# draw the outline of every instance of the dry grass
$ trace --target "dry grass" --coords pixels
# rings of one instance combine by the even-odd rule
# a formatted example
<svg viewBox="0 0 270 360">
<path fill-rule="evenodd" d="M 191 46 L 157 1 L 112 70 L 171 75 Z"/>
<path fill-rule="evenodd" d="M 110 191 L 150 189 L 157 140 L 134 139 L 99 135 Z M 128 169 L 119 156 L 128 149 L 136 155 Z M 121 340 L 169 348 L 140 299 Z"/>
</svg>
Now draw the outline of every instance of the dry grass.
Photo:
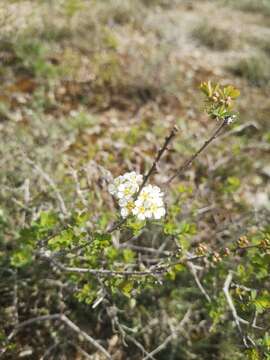
<svg viewBox="0 0 270 360">
<path fill-rule="evenodd" d="M 259 54 L 246 58 L 242 59 L 235 64 L 229 67 L 233 74 L 244 78 L 248 80 L 251 85 L 260 86 L 268 86 L 270 82 L 270 62 L 269 57 L 262 53 L 263 54 L 257 53 Z"/>
<path fill-rule="evenodd" d="M 256 12 L 268 16 L 270 15 L 270 4 L 269 0 L 236 0 L 238 1 L 230 0 L 225 0 L 225 3 L 227 3 L 231 5 L 240 10 L 248 12 Z"/>
<path fill-rule="evenodd" d="M 192 33 L 192 37 L 196 40 L 201 44 L 213 50 L 225 51 L 233 47 L 233 37 L 229 30 L 224 29 L 220 28 L 215 25 L 210 25 L 207 21 L 203 21 L 193 29 Z"/>
</svg>

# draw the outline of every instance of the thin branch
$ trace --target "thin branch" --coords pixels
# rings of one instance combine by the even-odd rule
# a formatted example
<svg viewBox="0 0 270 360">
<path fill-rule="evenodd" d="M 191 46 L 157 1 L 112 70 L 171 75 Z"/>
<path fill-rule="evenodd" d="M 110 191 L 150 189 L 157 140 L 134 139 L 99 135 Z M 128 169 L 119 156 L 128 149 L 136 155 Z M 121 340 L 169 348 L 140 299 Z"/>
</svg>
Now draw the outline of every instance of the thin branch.
<svg viewBox="0 0 270 360">
<path fill-rule="evenodd" d="M 210 297 L 204 288 L 197 274 L 197 271 L 194 265 L 191 261 L 188 261 L 187 263 L 187 267 L 189 268 L 191 273 L 193 276 L 198 287 L 206 299 L 209 303 L 211 302 L 211 298 Z"/>
<path fill-rule="evenodd" d="M 77 171 L 71 167 L 70 166 L 69 170 L 72 177 L 74 181 L 76 188 L 76 192 L 78 197 L 81 201 L 85 208 L 88 208 L 88 203 L 81 189 L 81 188 L 78 176 Z"/>
<path fill-rule="evenodd" d="M 148 172 L 144 177 L 143 181 L 138 192 L 137 197 L 138 197 L 140 193 L 146 184 L 148 180 L 156 169 L 157 165 L 161 158 L 163 154 L 168 148 L 169 143 L 171 142 L 176 135 L 178 131 L 178 129 L 176 125 L 174 125 L 169 135 L 166 137 L 163 145 L 158 152 L 156 157 L 151 167 Z"/>
<path fill-rule="evenodd" d="M 61 342 L 57 341 L 59 342 L 56 342 L 49 347 L 41 357 L 39 360 L 45 360 L 60 344 L 61 346 Z"/>
<path fill-rule="evenodd" d="M 76 344 L 71 343 L 73 342 L 69 342 L 70 346 L 71 345 L 80 353 L 85 357 L 85 359 L 89 360 L 93 360 L 93 355 L 90 355 L 83 349 L 78 345 Z"/>
<path fill-rule="evenodd" d="M 188 322 L 191 314 L 191 306 L 187 311 L 183 318 L 177 327 L 173 332 L 173 333 L 166 338 L 163 342 L 162 344 L 161 344 L 155 349 L 150 353 L 143 358 L 142 360 L 148 360 L 150 357 L 155 355 L 161 351 L 176 337 L 177 333 L 178 332 L 183 329 L 184 325 Z"/>
<path fill-rule="evenodd" d="M 152 276 L 156 276 L 165 272 L 165 269 L 162 269 L 155 266 L 153 269 L 149 269 L 144 271 L 128 270 L 119 271 L 115 270 L 103 269 L 93 269 L 85 268 L 71 267 L 67 267 L 58 262 L 51 258 L 46 256 L 42 256 L 48 260 L 61 270 L 66 272 L 77 273 L 84 273 L 96 275 L 104 275 L 111 276 L 109 275 L 122 276 L 148 276 L 146 275 Z"/>
<path fill-rule="evenodd" d="M 32 160 L 27 157 L 25 157 L 25 161 L 33 167 L 41 176 L 51 187 L 53 189 L 57 199 L 58 200 L 60 209 L 64 216 L 65 214 L 65 217 L 68 213 L 65 203 L 61 194 L 58 188 L 54 182 L 51 178 L 42 168 L 35 164 Z"/>
<path fill-rule="evenodd" d="M 213 254 L 213 252 L 208 252 L 208 254 L 191 256 L 185 257 L 179 260 L 170 262 L 166 264 L 156 264 L 145 270 L 140 271 L 138 270 L 121 270 L 99 269 L 95 269 L 75 267 L 68 267 L 59 262 L 55 260 L 54 254 L 48 256 L 45 251 L 39 254 L 39 256 L 52 264 L 64 272 L 88 274 L 106 276 L 110 276 L 112 275 L 124 277 L 129 276 L 150 276 L 157 277 L 167 273 L 168 270 L 174 266 L 179 264 L 186 265 L 198 260 L 204 259 Z M 232 250 L 232 254 L 240 250 L 246 250 L 254 248 L 259 248 L 260 244 L 256 245 L 251 245 L 244 247 L 238 247 Z M 201 283 L 197 276 L 195 276 L 196 283 L 200 289 L 204 294 L 208 301 L 209 296 L 203 288 Z"/>
<path fill-rule="evenodd" d="M 138 342 L 135 338 L 128 334 L 125 335 L 128 340 L 132 342 L 142 351 L 144 357 L 146 355 L 150 359 L 155 360 L 154 356 L 147 352 L 146 350 L 140 342 Z"/>
<path fill-rule="evenodd" d="M 197 157 L 202 153 L 204 149 L 206 149 L 211 142 L 216 139 L 216 138 L 220 133 L 221 131 L 225 126 L 228 123 L 226 117 L 222 122 L 217 128 L 208 140 L 206 140 L 202 146 L 187 160 L 184 163 L 175 173 L 175 174 L 170 177 L 165 183 L 164 186 L 167 186 L 177 177 L 190 166 Z"/>
<path fill-rule="evenodd" d="M 117 313 L 119 310 L 114 304 L 112 308 L 111 306 L 111 310 L 107 308 L 107 313 L 110 318 L 112 323 L 112 327 L 115 331 L 119 331 L 120 334 L 122 338 L 123 344 L 127 346 L 125 339 L 126 339 L 132 342 L 142 351 L 143 355 L 143 356 L 148 355 L 149 355 L 151 360 L 155 360 L 155 358 L 148 353 L 142 344 L 138 341 L 132 336 L 126 333 L 125 329 L 129 331 L 131 331 L 134 329 L 131 329 L 121 324 L 118 317 Z"/>
<path fill-rule="evenodd" d="M 147 252 L 151 253 L 164 255 L 168 256 L 172 254 L 171 253 L 170 251 L 163 251 L 161 250 L 148 247 L 134 245 L 132 244 L 124 243 L 119 245 L 119 248 L 126 248 L 139 251 L 142 252 Z"/>
<path fill-rule="evenodd" d="M 241 335 L 243 343 L 246 348 L 250 347 L 249 346 L 247 343 L 247 339 L 246 336 L 243 331 L 240 322 L 239 317 L 238 315 L 231 296 L 230 293 L 230 287 L 233 277 L 232 272 L 230 271 L 226 278 L 223 289 L 224 294 L 230 309 L 235 323 L 240 335 Z"/>
<path fill-rule="evenodd" d="M 75 324 L 65 315 L 60 315 L 60 320 L 64 322 L 67 326 L 73 330 L 96 348 L 105 355 L 106 358 L 111 360 L 112 358 L 111 356 L 104 347 L 99 344 L 98 342 L 85 332 L 82 330 Z"/>
<path fill-rule="evenodd" d="M 111 356 L 104 347 L 100 345 L 97 341 L 88 334 L 81 329 L 66 316 L 67 315 L 61 314 L 53 314 L 49 315 L 39 316 L 25 321 L 18 324 L 12 332 L 8 337 L 8 341 L 11 341 L 14 336 L 23 328 L 38 322 L 57 320 L 61 321 L 62 322 L 89 343 L 105 355 L 106 359 L 112 360 Z M 5 351 L 0 354 L 0 357 Z"/>
</svg>

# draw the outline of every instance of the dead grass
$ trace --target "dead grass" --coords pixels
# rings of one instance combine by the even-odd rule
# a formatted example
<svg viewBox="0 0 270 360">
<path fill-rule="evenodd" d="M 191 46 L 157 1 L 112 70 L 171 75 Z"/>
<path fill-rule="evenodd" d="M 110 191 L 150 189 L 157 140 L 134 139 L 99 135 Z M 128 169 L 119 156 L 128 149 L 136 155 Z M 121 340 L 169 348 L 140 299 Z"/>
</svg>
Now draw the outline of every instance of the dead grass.
<svg viewBox="0 0 270 360">
<path fill-rule="evenodd" d="M 261 13 L 268 16 L 270 15 L 270 4 L 269 0 L 236 0 L 238 1 L 230 0 L 226 0 L 225 2 L 231 5 L 240 10 L 248 12 L 254 12 Z"/>
<path fill-rule="evenodd" d="M 227 30 L 217 27 L 218 26 L 208 24 L 207 21 L 203 21 L 194 28 L 192 32 L 192 37 L 196 40 L 201 44 L 213 50 L 225 51 L 233 47 L 233 37 L 231 33 Z"/>
<path fill-rule="evenodd" d="M 262 53 L 257 53 L 259 54 L 242 59 L 235 64 L 229 67 L 229 68 L 234 75 L 239 76 L 248 80 L 251 85 L 260 86 L 268 86 L 270 82 L 270 62 L 269 57 Z"/>
</svg>

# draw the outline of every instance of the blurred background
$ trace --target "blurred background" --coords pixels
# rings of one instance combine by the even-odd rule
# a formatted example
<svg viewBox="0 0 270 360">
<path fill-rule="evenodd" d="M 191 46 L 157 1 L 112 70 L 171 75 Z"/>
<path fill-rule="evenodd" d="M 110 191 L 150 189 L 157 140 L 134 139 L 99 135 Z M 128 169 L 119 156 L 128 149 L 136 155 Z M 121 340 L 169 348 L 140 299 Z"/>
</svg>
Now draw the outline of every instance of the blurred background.
<svg viewBox="0 0 270 360">
<path fill-rule="evenodd" d="M 210 245 L 229 244 L 244 233 L 250 231 L 254 233 L 269 224 L 270 200 L 270 99 L 269 95 L 270 75 L 270 0 L 79 0 L 23 1 L 1 0 L 0 5 L 0 219 L 1 264 L 5 271 L 1 272 L 1 313 L 3 332 L 7 334 L 13 321 L 13 273 L 5 270 L 10 266 L 6 256 L 16 245 L 17 229 L 37 217 L 44 210 L 56 207 L 54 193 L 26 159 L 30 159 L 48 173 L 60 190 L 70 210 L 75 206 L 74 185 L 69 172 L 70 167 L 78 169 L 82 187 L 89 191 L 89 218 L 101 228 L 110 222 L 114 206 L 105 193 L 105 187 L 97 181 L 100 171 L 109 171 L 116 176 L 133 169 L 143 173 L 151 164 L 154 155 L 173 124 L 177 124 L 180 130 L 171 150 L 165 157 L 155 178 L 156 183 L 162 183 L 209 135 L 217 124 L 203 112 L 203 102 L 199 90 L 200 83 L 209 80 L 233 85 L 241 91 L 238 107 L 239 118 L 173 186 L 172 197 L 179 199 L 181 210 L 180 222 L 196 226 L 184 240 L 193 246 L 203 241 Z M 180 278 L 177 283 L 172 279 L 163 287 L 149 291 L 139 297 L 131 318 L 125 319 L 129 325 L 138 327 L 145 347 L 150 350 L 162 343 L 170 333 L 170 326 L 182 318 L 188 304 L 200 296 L 191 277 Z M 217 325 L 210 325 L 205 310 L 197 310 L 187 332 L 178 342 L 174 339 L 157 355 L 156 359 L 244 359 L 231 326 L 221 332 Z M 63 295 L 77 322 L 95 336 L 104 338 L 117 359 L 142 359 L 141 353 L 134 344 L 127 347 L 121 342 L 99 310 L 94 314 L 90 305 L 79 304 L 69 295 Z M 42 283 L 37 272 L 28 269 L 18 274 L 19 319 L 24 320 L 40 313 L 40 308 L 53 313 L 59 305 L 55 299 L 55 285 Z M 23 358 L 39 359 L 57 336 L 45 327 L 40 330 L 30 328 L 17 338 L 16 355 L 5 355 L 7 359 Z M 67 341 L 47 356 L 51 359 L 87 359 L 81 351 Z M 90 359 L 103 359 L 98 353 Z M 152 246 L 160 245 L 156 238 Z M 217 324 L 218 314 L 212 314 Z"/>
</svg>

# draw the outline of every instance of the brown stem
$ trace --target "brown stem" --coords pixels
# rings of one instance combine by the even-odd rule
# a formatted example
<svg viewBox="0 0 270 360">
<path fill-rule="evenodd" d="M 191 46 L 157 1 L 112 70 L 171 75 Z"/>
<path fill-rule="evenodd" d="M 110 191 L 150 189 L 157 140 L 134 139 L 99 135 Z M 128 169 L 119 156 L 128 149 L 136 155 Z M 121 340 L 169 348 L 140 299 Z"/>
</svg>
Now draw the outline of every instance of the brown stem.
<svg viewBox="0 0 270 360">
<path fill-rule="evenodd" d="M 192 163 L 215 138 L 216 138 L 223 128 L 228 122 L 227 118 L 225 118 L 221 124 L 217 128 L 210 138 L 207 140 L 205 142 L 191 157 L 176 171 L 174 175 L 172 175 L 169 179 L 164 185 L 166 186 L 168 185 L 185 170 L 189 167 Z"/>
<path fill-rule="evenodd" d="M 165 139 L 165 141 L 163 145 L 158 152 L 156 157 L 150 169 L 146 175 L 145 174 L 144 179 L 139 189 L 138 193 L 136 197 L 138 197 L 140 193 L 146 184 L 148 180 L 152 174 L 156 169 L 157 165 L 163 154 L 166 151 L 169 144 L 175 136 L 178 131 L 178 129 L 176 125 L 175 124 L 170 133 Z"/>
</svg>

